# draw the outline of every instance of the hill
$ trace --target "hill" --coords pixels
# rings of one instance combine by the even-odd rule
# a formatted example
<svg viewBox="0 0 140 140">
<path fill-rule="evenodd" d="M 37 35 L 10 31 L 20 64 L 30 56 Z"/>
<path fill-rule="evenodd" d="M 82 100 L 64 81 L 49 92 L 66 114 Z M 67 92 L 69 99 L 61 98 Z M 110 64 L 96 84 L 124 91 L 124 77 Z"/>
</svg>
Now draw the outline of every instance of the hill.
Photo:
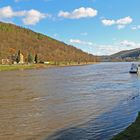
<svg viewBox="0 0 140 140">
<path fill-rule="evenodd" d="M 111 55 L 111 57 L 119 57 L 123 59 L 126 58 L 130 57 L 131 58 L 138 58 L 140 55 L 140 48 L 135 49 L 129 50 L 119 52 L 115 54 Z"/>
<path fill-rule="evenodd" d="M 17 54 L 18 50 L 20 50 L 24 56 L 24 59 L 27 60 L 27 57 L 30 52 L 34 57 L 36 53 L 38 56 L 39 61 L 44 61 L 63 62 L 61 61 L 70 62 L 93 62 L 97 61 L 97 57 L 94 56 L 72 46 L 59 41 L 45 35 L 38 33 L 35 32 L 28 29 L 17 26 L 12 24 L 0 22 L 0 60 L 3 59 L 10 58 L 13 54 Z"/>
<path fill-rule="evenodd" d="M 140 48 L 135 49 L 122 51 L 119 52 L 109 56 L 103 56 L 101 57 L 102 61 L 135 61 L 140 59 Z"/>
</svg>

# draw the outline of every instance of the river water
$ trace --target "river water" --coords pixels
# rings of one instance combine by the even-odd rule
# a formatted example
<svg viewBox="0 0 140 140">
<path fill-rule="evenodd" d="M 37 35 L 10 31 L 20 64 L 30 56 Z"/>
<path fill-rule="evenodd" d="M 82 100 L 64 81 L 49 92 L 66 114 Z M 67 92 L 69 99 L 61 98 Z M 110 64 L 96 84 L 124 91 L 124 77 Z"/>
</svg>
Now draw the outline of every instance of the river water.
<svg viewBox="0 0 140 140">
<path fill-rule="evenodd" d="M 68 67 L 32 70 L 18 71 L 0 72 L 0 140 L 108 140 L 121 131 L 134 121 L 140 108 L 140 77 L 137 75 L 128 73 L 130 67 L 130 63 L 102 63 L 98 64 L 81 66 Z"/>
</svg>

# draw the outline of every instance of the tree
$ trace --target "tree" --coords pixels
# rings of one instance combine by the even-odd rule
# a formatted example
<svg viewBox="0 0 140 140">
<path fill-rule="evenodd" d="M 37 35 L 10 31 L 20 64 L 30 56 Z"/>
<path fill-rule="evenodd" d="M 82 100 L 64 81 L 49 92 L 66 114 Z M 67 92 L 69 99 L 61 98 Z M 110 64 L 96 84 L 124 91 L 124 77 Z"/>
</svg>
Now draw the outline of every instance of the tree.
<svg viewBox="0 0 140 140">
<path fill-rule="evenodd" d="M 28 55 L 28 63 L 34 63 L 34 59 L 32 54 L 30 52 Z"/>
<path fill-rule="evenodd" d="M 19 49 L 16 59 L 16 62 L 19 63 L 20 61 L 20 53 L 21 53 Z"/>
<path fill-rule="evenodd" d="M 35 63 L 38 63 L 38 55 L 36 53 L 35 57 L 35 61 L 34 59 Z"/>
</svg>

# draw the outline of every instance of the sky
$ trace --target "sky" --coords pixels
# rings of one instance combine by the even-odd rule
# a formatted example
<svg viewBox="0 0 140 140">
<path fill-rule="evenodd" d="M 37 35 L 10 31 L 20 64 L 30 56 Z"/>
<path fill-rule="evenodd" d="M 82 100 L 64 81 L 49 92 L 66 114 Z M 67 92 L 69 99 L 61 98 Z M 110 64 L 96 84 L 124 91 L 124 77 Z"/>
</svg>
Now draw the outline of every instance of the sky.
<svg viewBox="0 0 140 140">
<path fill-rule="evenodd" d="M 76 47 L 82 49 L 82 50 L 95 55 L 109 55 L 123 50 L 127 50 L 136 48 L 140 48 L 140 7 L 139 9 L 140 4 L 140 0 L 0 0 L 0 21 L 4 22 L 8 22 L 24 27 L 28 28 L 37 32 L 39 32 Z"/>
</svg>

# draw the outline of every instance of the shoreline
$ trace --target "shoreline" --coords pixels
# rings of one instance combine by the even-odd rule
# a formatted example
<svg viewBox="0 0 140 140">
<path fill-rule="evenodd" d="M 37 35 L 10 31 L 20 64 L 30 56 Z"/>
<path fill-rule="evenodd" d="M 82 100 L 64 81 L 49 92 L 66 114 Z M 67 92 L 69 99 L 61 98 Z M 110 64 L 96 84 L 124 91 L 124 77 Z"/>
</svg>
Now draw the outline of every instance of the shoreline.
<svg viewBox="0 0 140 140">
<path fill-rule="evenodd" d="M 139 140 L 140 138 L 140 112 L 139 112 L 137 117 L 135 121 L 123 131 L 118 134 L 111 139 L 112 140 Z"/>
<path fill-rule="evenodd" d="M 83 63 L 79 64 L 75 63 L 71 64 L 64 64 L 56 65 L 42 64 L 22 64 L 24 65 L 19 64 L 13 65 L 15 64 L 11 65 L 0 65 L 0 72 L 4 71 L 8 71 L 21 70 L 37 69 L 46 68 L 50 68 L 65 67 L 77 66 L 81 66 L 88 65 L 97 64 L 97 62 L 91 62 L 87 63 Z"/>
</svg>

